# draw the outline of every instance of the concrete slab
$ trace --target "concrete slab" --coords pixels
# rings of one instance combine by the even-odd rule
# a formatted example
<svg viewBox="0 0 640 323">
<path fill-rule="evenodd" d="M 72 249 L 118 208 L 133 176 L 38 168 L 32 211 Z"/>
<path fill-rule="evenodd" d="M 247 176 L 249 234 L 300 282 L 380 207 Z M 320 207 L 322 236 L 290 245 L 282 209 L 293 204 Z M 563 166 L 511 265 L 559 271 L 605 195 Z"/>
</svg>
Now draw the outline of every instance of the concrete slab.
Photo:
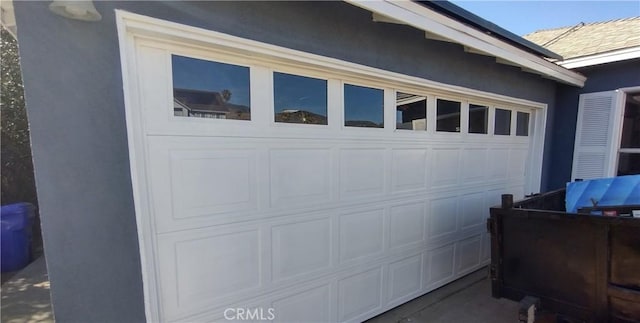
<svg viewBox="0 0 640 323">
<path fill-rule="evenodd" d="M 491 297 L 491 285 L 485 268 L 462 278 L 425 295 L 408 302 L 369 320 L 367 323 L 388 323 L 392 322 L 405 323 L 447 323 L 451 322 L 464 323 L 509 323 L 518 322 L 518 303 L 504 299 L 495 299 Z"/>
<path fill-rule="evenodd" d="M 423 296 L 406 303 L 369 320 L 367 323 L 388 323 L 392 322 L 405 323 L 447 323 L 452 322 L 463 323 L 467 322 L 472 323 L 507 323 L 518 322 L 518 303 L 504 299 L 495 299 L 491 297 L 490 282 L 486 268 L 475 272 Z M 1 322 L 6 323 L 53 323 L 54 319 L 50 299 L 49 281 L 44 257 L 41 257 L 16 274 L 8 281 L 2 285 L 1 296 L 2 301 L 1 310 Z"/>
<path fill-rule="evenodd" d="M 51 304 L 49 282 L 46 266 L 45 258 L 41 256 L 18 273 L 15 273 L 9 280 L 2 284 L 1 291 L 1 310 L 0 317 L 2 323 L 50 323 L 54 322 L 54 318 Z"/>
</svg>

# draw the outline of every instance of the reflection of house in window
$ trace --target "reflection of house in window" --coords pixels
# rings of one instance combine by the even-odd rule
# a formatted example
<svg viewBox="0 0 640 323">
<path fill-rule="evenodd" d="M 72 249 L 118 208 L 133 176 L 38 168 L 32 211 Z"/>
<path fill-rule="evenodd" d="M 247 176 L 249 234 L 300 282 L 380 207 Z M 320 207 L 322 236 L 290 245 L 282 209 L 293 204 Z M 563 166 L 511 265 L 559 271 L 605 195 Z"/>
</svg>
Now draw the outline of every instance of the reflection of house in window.
<svg viewBox="0 0 640 323">
<path fill-rule="evenodd" d="M 174 116 L 180 116 L 223 119 L 251 120 L 250 108 L 246 106 L 233 104 L 226 101 L 220 92 L 174 88 Z"/>
<path fill-rule="evenodd" d="M 327 117 L 322 115 L 307 111 L 303 110 L 293 109 L 285 109 L 280 112 L 275 114 L 275 122 L 292 123 L 314 124 L 327 125 Z"/>
<path fill-rule="evenodd" d="M 426 130 L 426 97 L 401 92 L 397 92 L 396 99 L 396 129 L 417 130 Z"/>
</svg>

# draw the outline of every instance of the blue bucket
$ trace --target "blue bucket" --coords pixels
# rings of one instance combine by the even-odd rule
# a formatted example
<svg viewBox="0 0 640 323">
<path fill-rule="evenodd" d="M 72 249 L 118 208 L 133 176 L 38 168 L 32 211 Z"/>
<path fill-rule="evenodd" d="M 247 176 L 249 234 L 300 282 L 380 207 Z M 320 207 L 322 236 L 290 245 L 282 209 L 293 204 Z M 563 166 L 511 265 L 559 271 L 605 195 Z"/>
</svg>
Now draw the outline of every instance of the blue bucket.
<svg viewBox="0 0 640 323">
<path fill-rule="evenodd" d="M 31 252 L 31 236 L 33 219 L 35 215 L 35 207 L 29 203 L 17 203 L 0 207 L 0 236 L 1 240 L 0 261 L 1 272 L 15 271 L 23 268 L 29 263 Z"/>
</svg>

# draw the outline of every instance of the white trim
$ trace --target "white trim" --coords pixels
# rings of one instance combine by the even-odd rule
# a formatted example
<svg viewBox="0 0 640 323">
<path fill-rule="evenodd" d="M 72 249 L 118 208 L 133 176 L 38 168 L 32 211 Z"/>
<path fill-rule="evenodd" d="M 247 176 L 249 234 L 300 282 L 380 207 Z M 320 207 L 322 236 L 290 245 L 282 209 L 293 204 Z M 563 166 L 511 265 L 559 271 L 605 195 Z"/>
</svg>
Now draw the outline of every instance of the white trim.
<svg viewBox="0 0 640 323">
<path fill-rule="evenodd" d="M 636 46 L 638 47 L 627 48 L 604 53 L 600 53 L 592 55 L 569 59 L 562 61 L 556 62 L 557 64 L 569 69 L 571 69 L 589 66 L 597 65 L 614 62 L 632 59 L 640 58 L 640 46 Z"/>
<path fill-rule="evenodd" d="M 475 50 L 515 64 L 519 66 L 536 72 L 555 80 L 582 87 L 586 80 L 585 76 L 552 63 L 540 57 L 477 30 L 412 1 L 395 1 L 391 0 L 375 1 L 345 0 L 346 2 L 394 20 L 401 21 L 413 27 L 445 38 Z"/>
<path fill-rule="evenodd" d="M 415 87 L 423 88 L 428 87 L 435 91 L 453 93 L 470 98 L 488 99 L 526 107 L 543 108 L 545 104 L 538 102 L 442 83 L 426 79 L 380 69 L 336 59 L 233 36 L 213 31 L 118 10 L 125 26 L 127 31 L 141 37 L 157 40 L 172 41 L 178 40 L 189 45 L 206 48 L 209 52 L 212 45 L 237 53 L 234 58 L 238 59 L 244 56 L 254 62 L 289 66 L 304 65 L 306 70 L 343 77 L 351 82 L 360 82 L 364 84 L 378 84 L 370 87 L 383 87 L 387 85 L 394 87 L 401 85 L 408 88 Z M 389 81 L 381 83 L 381 79 Z"/>
<path fill-rule="evenodd" d="M 141 275 L 142 279 L 146 322 L 160 322 L 159 292 L 157 288 L 155 271 L 148 269 L 153 267 L 154 259 L 147 259 L 147 255 L 151 254 L 150 250 L 153 250 L 153 229 L 145 219 L 150 218 L 147 208 L 142 206 L 149 205 L 148 194 L 145 190 L 146 186 L 145 158 L 144 154 L 136 155 L 136 151 L 143 151 L 144 143 L 144 135 L 135 128 L 142 126 L 140 112 L 136 115 L 135 107 L 140 105 L 139 91 L 136 80 L 137 62 L 135 48 L 135 38 L 127 29 L 127 20 L 128 13 L 116 9 L 116 22 L 121 62 L 128 145 L 134 206 L 138 236 L 139 252 L 141 264 Z"/>
<path fill-rule="evenodd" d="M 116 10 L 116 15 L 123 82 L 131 175 L 139 243 L 146 319 L 150 322 L 158 322 L 161 316 L 160 295 L 156 282 L 158 274 L 153 264 L 157 262 L 154 250 L 153 224 L 147 206 L 152 205 L 151 196 L 146 185 L 148 181 L 144 140 L 147 126 L 143 121 L 140 99 L 140 91 L 137 76 L 142 63 L 137 61 L 137 52 L 140 42 L 148 46 L 156 44 L 196 48 L 212 53 L 233 54 L 237 60 L 249 60 L 256 66 L 273 66 L 278 68 L 261 68 L 261 72 L 270 72 L 284 66 L 316 72 L 320 75 L 334 75 L 345 79 L 328 78 L 328 103 L 339 108 L 341 113 L 328 109 L 328 120 L 331 127 L 337 120 L 344 129 L 342 102 L 332 102 L 341 100 L 344 82 L 351 84 L 376 87 L 385 91 L 385 124 L 385 129 L 363 129 L 370 133 L 395 131 L 395 89 L 411 93 L 424 93 L 428 101 L 428 113 L 435 113 L 435 97 L 453 98 L 457 101 L 491 102 L 492 106 L 498 105 L 516 109 L 529 109 L 537 123 L 530 135 L 530 145 L 525 188 L 526 192 L 539 192 L 547 105 L 543 103 L 454 86 L 312 54 L 232 36 L 212 31 Z M 435 118 L 428 118 L 432 128 L 426 133 L 435 134 Z M 256 124 L 256 128 L 266 125 Z"/>
</svg>

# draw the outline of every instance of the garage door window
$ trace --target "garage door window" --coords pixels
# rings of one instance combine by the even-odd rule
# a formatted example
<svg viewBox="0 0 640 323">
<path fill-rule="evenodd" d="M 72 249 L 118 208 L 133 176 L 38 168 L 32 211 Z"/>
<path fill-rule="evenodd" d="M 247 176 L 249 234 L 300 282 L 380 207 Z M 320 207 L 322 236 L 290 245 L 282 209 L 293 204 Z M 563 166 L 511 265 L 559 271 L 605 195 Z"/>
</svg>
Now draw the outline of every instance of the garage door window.
<svg viewBox="0 0 640 323">
<path fill-rule="evenodd" d="M 250 106 L 250 93 L 249 68 L 225 63 L 172 55 L 173 99 L 174 116 L 222 119 L 251 120 Z"/>
<path fill-rule="evenodd" d="M 487 134 L 488 124 L 488 107 L 483 105 L 469 104 L 469 133 L 483 134 Z"/>
<path fill-rule="evenodd" d="M 517 116 L 516 133 L 517 136 L 528 136 L 529 134 L 529 113 L 521 112 L 517 112 Z"/>
<path fill-rule="evenodd" d="M 496 109 L 495 114 L 495 129 L 494 134 L 499 135 L 510 135 L 511 131 L 510 132 L 511 126 L 511 111 L 503 109 Z"/>
<path fill-rule="evenodd" d="M 345 126 L 354 127 L 384 128 L 384 120 L 383 116 L 384 104 L 384 90 L 347 84 L 346 84 L 344 86 L 344 108 Z"/>
<path fill-rule="evenodd" d="M 276 122 L 327 125 L 327 81 L 325 80 L 276 72 L 274 74 L 274 110 Z"/>
<path fill-rule="evenodd" d="M 437 131 L 444 132 L 460 132 L 460 121 L 461 103 L 456 101 L 452 101 L 439 99 L 437 101 Z"/>
<path fill-rule="evenodd" d="M 426 131 L 426 97 L 407 93 L 397 92 L 396 97 L 396 129 L 413 130 Z"/>
</svg>

